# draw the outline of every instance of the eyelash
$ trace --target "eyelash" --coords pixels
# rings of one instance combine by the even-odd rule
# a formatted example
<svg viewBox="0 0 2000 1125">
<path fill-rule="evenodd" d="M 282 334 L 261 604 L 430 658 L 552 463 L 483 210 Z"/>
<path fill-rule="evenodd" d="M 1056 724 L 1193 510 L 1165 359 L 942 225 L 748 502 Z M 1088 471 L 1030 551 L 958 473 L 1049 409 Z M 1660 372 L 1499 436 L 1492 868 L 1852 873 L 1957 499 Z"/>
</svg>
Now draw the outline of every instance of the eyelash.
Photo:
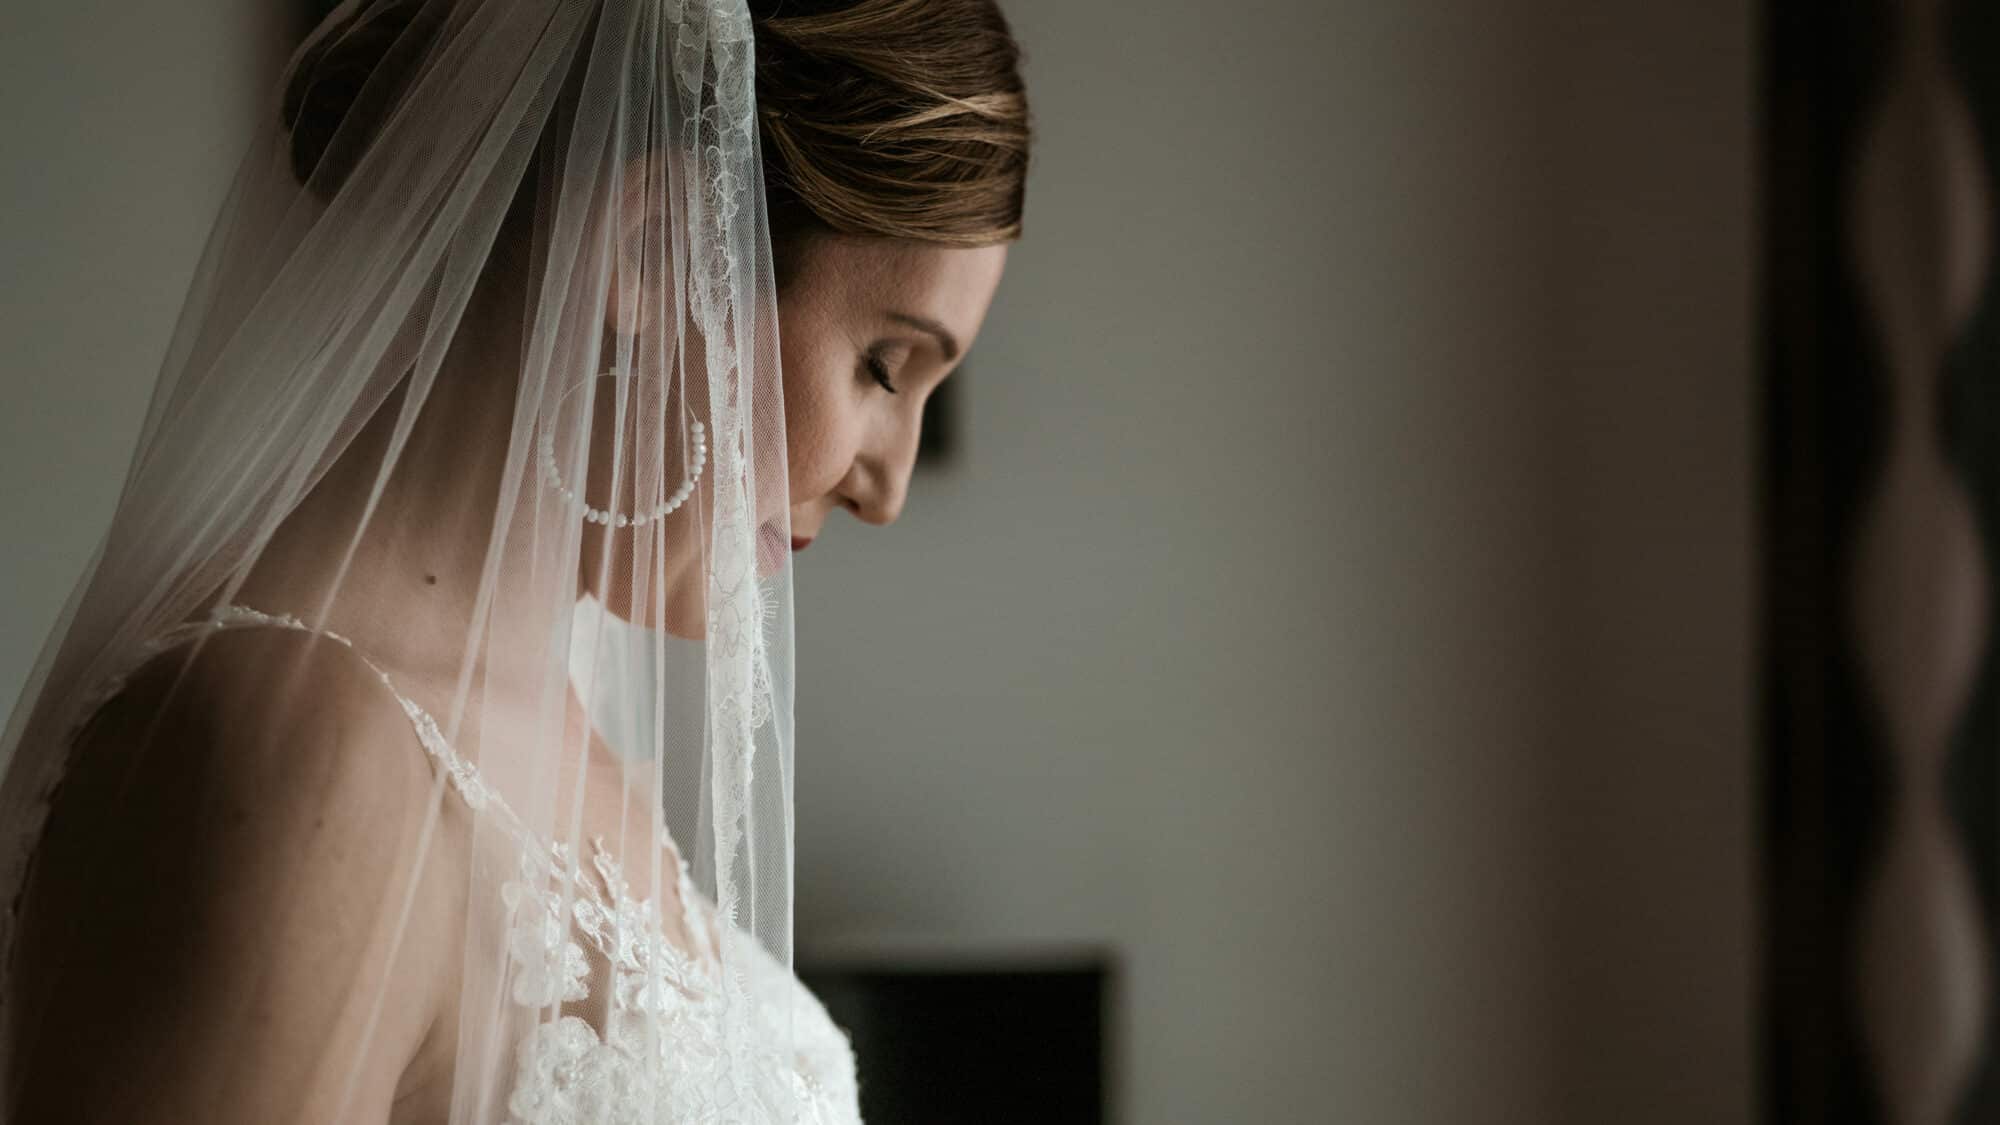
<svg viewBox="0 0 2000 1125">
<path fill-rule="evenodd" d="M 875 383 L 891 394 L 898 393 L 890 377 L 886 364 L 878 354 L 872 353 L 866 356 L 866 366 Z"/>
</svg>

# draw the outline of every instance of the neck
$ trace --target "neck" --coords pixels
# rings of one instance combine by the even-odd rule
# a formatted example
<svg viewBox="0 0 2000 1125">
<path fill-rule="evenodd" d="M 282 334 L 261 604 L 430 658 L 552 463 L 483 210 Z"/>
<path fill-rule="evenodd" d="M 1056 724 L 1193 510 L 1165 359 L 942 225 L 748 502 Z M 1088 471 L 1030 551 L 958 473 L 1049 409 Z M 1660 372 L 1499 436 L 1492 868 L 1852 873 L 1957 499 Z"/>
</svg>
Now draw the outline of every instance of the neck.
<svg viewBox="0 0 2000 1125">
<path fill-rule="evenodd" d="M 386 479 L 382 477 L 410 391 L 407 381 L 394 391 L 300 505 L 287 516 L 253 568 L 236 599 L 255 608 L 291 612 L 344 634 L 435 702 L 450 705 L 467 659 L 466 644 L 477 641 L 472 690 L 536 700 L 546 673 L 545 640 L 497 635 L 473 638 L 466 626 L 480 614 L 480 588 L 495 534 L 495 518 L 514 425 L 521 299 L 518 283 L 482 284 L 469 304 L 424 403 Z M 526 588 L 532 568 L 510 535 L 491 596 L 493 607 L 542 604 L 549 594 Z M 537 627 L 503 611 L 486 613 L 494 630 Z"/>
</svg>

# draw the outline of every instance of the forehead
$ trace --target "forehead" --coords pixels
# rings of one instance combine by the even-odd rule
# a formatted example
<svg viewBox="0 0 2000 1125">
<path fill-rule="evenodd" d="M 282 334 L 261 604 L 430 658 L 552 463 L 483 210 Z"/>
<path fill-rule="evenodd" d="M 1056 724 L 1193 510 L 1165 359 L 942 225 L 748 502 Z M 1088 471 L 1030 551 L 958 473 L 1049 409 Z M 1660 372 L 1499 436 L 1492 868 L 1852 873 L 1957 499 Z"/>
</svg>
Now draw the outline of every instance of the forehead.
<svg viewBox="0 0 2000 1125">
<path fill-rule="evenodd" d="M 1007 246 L 953 247 L 883 238 L 831 236 L 812 239 L 801 256 L 794 282 L 799 296 L 815 304 L 822 315 L 877 318 L 887 311 L 937 319 L 968 345 L 984 318 L 1005 266 Z"/>
</svg>

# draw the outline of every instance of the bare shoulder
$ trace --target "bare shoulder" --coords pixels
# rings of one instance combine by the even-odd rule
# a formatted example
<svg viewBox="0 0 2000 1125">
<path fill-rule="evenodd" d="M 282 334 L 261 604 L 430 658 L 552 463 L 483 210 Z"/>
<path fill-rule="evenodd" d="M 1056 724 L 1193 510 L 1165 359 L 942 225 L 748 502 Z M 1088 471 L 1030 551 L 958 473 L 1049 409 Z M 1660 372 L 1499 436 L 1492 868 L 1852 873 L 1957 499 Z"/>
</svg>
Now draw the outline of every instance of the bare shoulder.
<svg viewBox="0 0 2000 1125">
<path fill-rule="evenodd" d="M 343 1120 L 384 1120 L 397 1083 L 437 1012 L 455 901 L 451 826 L 425 831 L 434 792 L 430 770 L 394 697 L 365 663 L 338 643 L 287 629 L 228 629 L 152 660 L 83 729 L 50 814 L 24 898 L 12 985 L 24 1042 L 22 1119 L 33 1119 L 37 1096 L 56 1098 L 67 1121 L 311 1121 L 333 1112 L 352 1070 L 359 1073 Z M 396 930 L 404 900 L 414 903 L 403 933 Z"/>
</svg>

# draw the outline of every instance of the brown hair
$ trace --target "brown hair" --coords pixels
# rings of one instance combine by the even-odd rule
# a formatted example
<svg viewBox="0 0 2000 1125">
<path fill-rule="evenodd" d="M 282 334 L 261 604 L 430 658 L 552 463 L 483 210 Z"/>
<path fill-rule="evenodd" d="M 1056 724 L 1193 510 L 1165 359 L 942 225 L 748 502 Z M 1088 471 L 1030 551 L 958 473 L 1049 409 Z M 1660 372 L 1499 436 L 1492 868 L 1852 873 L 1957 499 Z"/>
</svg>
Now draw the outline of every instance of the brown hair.
<svg viewBox="0 0 2000 1125">
<path fill-rule="evenodd" d="M 829 232 L 968 246 L 1010 241 L 1020 234 L 1030 132 L 1017 46 L 995 0 L 751 0 L 756 46 L 756 86 L 767 198 L 780 285 L 801 238 Z M 319 190 L 334 191 L 410 82 L 414 65 L 449 7 L 434 0 L 379 0 L 340 28 L 325 28 L 294 66 L 283 100 L 293 172 Z"/>
<path fill-rule="evenodd" d="M 982 245 L 1012 240 L 1020 234 L 1030 132 L 1017 46 L 995 0 L 836 0 L 818 3 L 770 0 L 752 4 L 757 50 L 757 92 L 768 201 L 776 230 L 799 223 L 801 207 L 817 225 L 836 232 L 959 245 Z"/>
</svg>

